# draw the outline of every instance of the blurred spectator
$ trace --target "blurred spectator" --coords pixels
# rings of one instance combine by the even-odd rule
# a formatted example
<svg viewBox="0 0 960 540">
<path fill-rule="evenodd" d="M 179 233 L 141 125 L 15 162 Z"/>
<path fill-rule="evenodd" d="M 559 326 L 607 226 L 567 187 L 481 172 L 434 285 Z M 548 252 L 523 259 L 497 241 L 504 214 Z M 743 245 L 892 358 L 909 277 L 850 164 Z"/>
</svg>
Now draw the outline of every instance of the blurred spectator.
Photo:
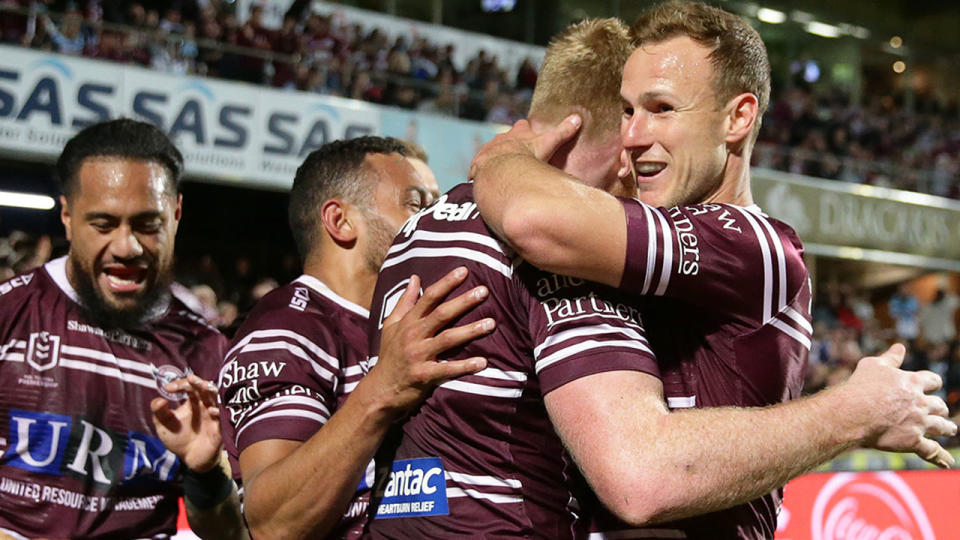
<svg viewBox="0 0 960 540">
<path fill-rule="evenodd" d="M 919 328 L 917 320 L 917 316 L 919 308 L 919 303 L 917 299 L 910 294 L 906 284 L 901 284 L 897 291 L 891 298 L 889 302 L 889 308 L 890 314 L 896 321 L 896 330 L 898 338 L 905 341 L 915 340 L 919 333 Z"/>
<path fill-rule="evenodd" d="M 920 309 L 918 318 L 921 336 L 928 345 L 945 345 L 956 339 L 955 314 L 960 301 L 957 296 L 942 287 L 936 294 L 934 300 Z M 944 350 L 942 354 L 945 359 L 948 351 Z"/>
</svg>

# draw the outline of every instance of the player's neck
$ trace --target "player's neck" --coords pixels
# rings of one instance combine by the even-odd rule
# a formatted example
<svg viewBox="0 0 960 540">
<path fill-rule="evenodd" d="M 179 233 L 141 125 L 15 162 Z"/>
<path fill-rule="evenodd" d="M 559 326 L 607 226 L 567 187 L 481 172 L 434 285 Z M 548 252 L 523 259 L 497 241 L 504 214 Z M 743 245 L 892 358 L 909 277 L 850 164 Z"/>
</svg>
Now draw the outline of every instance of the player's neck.
<svg viewBox="0 0 960 540">
<path fill-rule="evenodd" d="M 754 205 L 751 188 L 749 165 L 749 156 L 745 160 L 743 155 L 733 154 L 728 156 L 723 180 L 716 190 L 708 195 L 701 203 L 731 204 L 743 207 Z"/>
<path fill-rule="evenodd" d="M 309 256 L 304 266 L 304 273 L 320 280 L 338 295 L 362 307 L 369 309 L 372 302 L 373 291 L 376 283 L 377 272 L 369 270 L 366 262 L 359 253 L 360 250 L 327 250 L 326 254 L 317 254 Z"/>
</svg>

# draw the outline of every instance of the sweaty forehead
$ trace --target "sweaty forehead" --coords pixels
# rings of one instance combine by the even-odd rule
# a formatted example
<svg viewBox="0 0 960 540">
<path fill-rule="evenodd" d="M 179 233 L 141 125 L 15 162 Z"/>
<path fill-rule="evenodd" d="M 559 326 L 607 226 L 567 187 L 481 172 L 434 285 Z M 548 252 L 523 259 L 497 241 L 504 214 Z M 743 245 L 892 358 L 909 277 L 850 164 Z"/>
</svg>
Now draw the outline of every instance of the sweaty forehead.
<svg viewBox="0 0 960 540">
<path fill-rule="evenodd" d="M 106 157 L 101 158 L 97 157 L 84 160 L 77 174 L 77 189 L 73 197 L 74 201 L 90 204 L 115 200 L 138 201 L 156 201 L 159 205 L 173 196 L 166 168 L 155 162 L 143 160 Z"/>
<path fill-rule="evenodd" d="M 685 35 L 660 42 L 644 44 L 634 50 L 626 64 L 623 77 L 624 89 L 629 86 L 641 86 L 630 90 L 643 92 L 649 90 L 648 86 L 703 88 L 704 84 L 712 75 L 712 66 L 709 59 L 710 50 Z"/>
<path fill-rule="evenodd" d="M 414 168 L 406 158 L 397 152 L 388 154 L 370 154 L 365 158 L 368 164 L 379 176 L 378 186 L 389 189 L 404 189 L 412 185 L 420 186 L 422 181 Z"/>
</svg>

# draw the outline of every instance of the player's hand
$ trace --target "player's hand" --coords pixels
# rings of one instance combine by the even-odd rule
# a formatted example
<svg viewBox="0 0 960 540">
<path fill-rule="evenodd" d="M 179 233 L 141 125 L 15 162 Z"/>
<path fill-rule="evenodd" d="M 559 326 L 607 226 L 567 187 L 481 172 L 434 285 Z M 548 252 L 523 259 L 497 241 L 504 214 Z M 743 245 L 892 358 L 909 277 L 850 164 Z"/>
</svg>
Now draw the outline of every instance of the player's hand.
<svg viewBox="0 0 960 540">
<path fill-rule="evenodd" d="M 496 136 L 479 150 L 472 160 L 468 177 L 476 181 L 482 181 L 482 173 L 485 166 L 493 163 L 503 156 L 516 154 L 531 156 L 540 161 L 548 161 L 561 146 L 570 140 L 578 133 L 581 123 L 580 115 L 572 114 L 556 126 L 540 132 L 534 132 L 528 120 L 521 120 L 515 123 L 511 129 Z"/>
<path fill-rule="evenodd" d="M 847 383 L 861 393 L 857 399 L 869 409 L 868 431 L 862 442 L 865 446 L 887 451 L 912 452 L 925 460 L 943 468 L 951 468 L 956 460 L 939 443 L 927 437 L 940 436 L 951 436 L 957 434 L 957 425 L 948 419 L 948 408 L 940 397 L 927 394 L 939 389 L 942 385 L 941 376 L 929 371 L 910 372 L 899 369 L 903 361 L 905 349 L 901 344 L 895 344 L 880 356 L 861 359 Z"/>
<path fill-rule="evenodd" d="M 165 446 L 179 458 L 187 467 L 197 472 L 207 472 L 219 463 L 221 452 L 221 437 L 216 385 L 193 374 L 188 374 L 187 377 L 169 382 L 165 387 L 167 391 L 174 393 L 184 393 L 188 396 L 185 402 L 173 408 L 168 400 L 162 397 L 155 398 L 151 402 L 154 423 L 158 436 Z"/>
<path fill-rule="evenodd" d="M 468 272 L 466 268 L 461 267 L 454 270 L 426 289 L 418 301 L 420 279 L 412 275 L 407 287 L 390 316 L 384 320 L 378 362 L 361 383 L 384 385 L 380 395 L 387 400 L 386 408 L 400 416 L 424 400 L 435 387 L 449 380 L 480 371 L 486 367 L 486 360 L 480 357 L 444 362 L 437 361 L 438 354 L 492 332 L 496 324 L 490 318 L 438 332 L 445 326 L 483 301 L 488 295 L 487 287 L 476 287 L 444 303 L 446 296 L 465 280 Z"/>
</svg>

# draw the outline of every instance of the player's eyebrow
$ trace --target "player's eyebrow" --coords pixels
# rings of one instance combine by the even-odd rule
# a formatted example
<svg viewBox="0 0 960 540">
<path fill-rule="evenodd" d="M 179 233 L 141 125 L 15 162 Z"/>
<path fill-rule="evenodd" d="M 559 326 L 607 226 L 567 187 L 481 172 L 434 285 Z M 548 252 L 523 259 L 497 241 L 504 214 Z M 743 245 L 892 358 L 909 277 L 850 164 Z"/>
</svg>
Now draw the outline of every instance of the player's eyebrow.
<svg viewBox="0 0 960 540">
<path fill-rule="evenodd" d="M 123 219 L 119 216 L 108 212 L 96 211 L 93 211 L 84 213 L 84 219 L 89 221 L 90 220 L 101 219 L 116 220 Z M 131 217 L 132 220 L 138 220 L 151 219 L 164 216 L 161 211 L 146 211 L 145 212 L 141 212 Z"/>
<path fill-rule="evenodd" d="M 407 187 L 404 191 L 408 193 L 412 191 L 416 191 L 420 195 L 422 200 L 429 202 L 431 202 L 437 198 L 439 194 L 432 191 L 429 191 L 420 186 L 411 185 Z"/>
</svg>

